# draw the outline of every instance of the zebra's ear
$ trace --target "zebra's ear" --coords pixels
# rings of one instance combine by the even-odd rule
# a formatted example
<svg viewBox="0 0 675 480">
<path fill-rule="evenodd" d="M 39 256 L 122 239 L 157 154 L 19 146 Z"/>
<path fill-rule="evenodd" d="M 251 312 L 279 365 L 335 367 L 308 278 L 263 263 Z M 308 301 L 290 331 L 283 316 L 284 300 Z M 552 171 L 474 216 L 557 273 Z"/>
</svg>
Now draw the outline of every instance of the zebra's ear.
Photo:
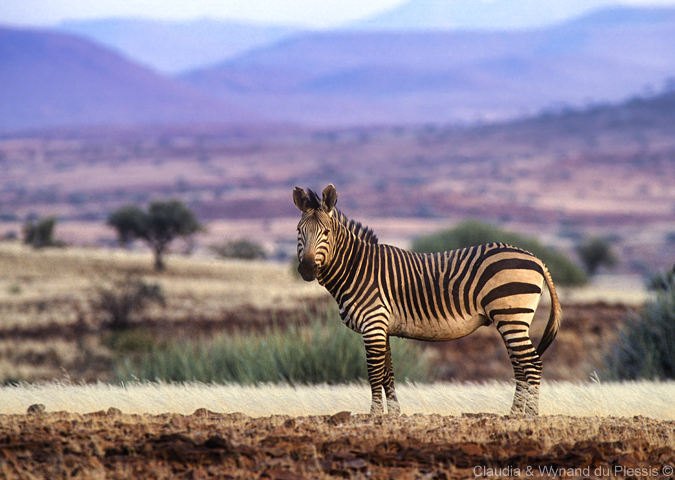
<svg viewBox="0 0 675 480">
<path fill-rule="evenodd" d="M 295 187 L 293 194 L 293 199 L 294 203 L 298 209 L 302 212 L 304 212 L 309 209 L 310 201 L 307 194 L 303 189 L 299 187 Z"/>
<path fill-rule="evenodd" d="M 335 188 L 331 183 L 322 191 L 322 202 L 326 213 L 332 214 L 331 213 L 337 202 L 337 192 Z"/>
</svg>

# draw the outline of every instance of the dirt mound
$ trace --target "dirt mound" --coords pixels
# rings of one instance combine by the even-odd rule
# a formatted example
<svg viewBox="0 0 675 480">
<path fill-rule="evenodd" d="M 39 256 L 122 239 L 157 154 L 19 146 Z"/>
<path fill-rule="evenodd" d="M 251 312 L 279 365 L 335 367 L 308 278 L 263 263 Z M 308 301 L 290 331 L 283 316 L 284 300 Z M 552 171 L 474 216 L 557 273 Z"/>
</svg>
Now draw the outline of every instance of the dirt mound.
<svg viewBox="0 0 675 480">
<path fill-rule="evenodd" d="M 583 418 L 556 416 L 536 418 L 514 418 L 483 414 L 452 417 L 418 415 L 393 418 L 358 415 L 342 412 L 332 416 L 299 417 L 279 416 L 253 418 L 238 414 L 218 414 L 200 409 L 189 415 L 126 415 L 115 409 L 82 415 L 67 413 L 47 413 L 34 406 L 28 415 L 0 416 L 0 470 L 10 478 L 32 475 L 42 478 L 183 478 L 269 479 L 288 480 L 338 478 L 411 479 L 415 478 L 438 479 L 485 477 L 624 476 L 671 476 L 675 457 L 674 422 L 661 422 L 642 417 L 626 418 Z"/>
</svg>

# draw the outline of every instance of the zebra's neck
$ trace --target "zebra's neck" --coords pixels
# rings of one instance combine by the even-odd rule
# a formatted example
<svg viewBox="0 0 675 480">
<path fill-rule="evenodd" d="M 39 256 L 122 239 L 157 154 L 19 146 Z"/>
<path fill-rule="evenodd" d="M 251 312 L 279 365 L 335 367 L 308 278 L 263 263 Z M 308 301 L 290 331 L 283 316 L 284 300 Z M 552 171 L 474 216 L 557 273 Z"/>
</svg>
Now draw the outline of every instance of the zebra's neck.
<svg viewBox="0 0 675 480">
<path fill-rule="evenodd" d="M 377 244 L 378 240 L 373 230 L 356 221 L 348 219 L 340 210 L 336 209 L 333 216 L 334 221 L 340 226 L 352 234 L 358 239 L 371 244 Z"/>
<path fill-rule="evenodd" d="M 319 269 L 317 279 L 332 295 L 340 304 L 341 292 L 342 287 L 351 283 L 348 279 L 356 277 L 358 271 L 362 266 L 362 259 L 369 249 L 377 246 L 377 238 L 373 231 L 359 223 L 348 219 L 340 212 L 336 210 L 333 220 L 334 233 L 333 253 L 331 263 Z"/>
</svg>

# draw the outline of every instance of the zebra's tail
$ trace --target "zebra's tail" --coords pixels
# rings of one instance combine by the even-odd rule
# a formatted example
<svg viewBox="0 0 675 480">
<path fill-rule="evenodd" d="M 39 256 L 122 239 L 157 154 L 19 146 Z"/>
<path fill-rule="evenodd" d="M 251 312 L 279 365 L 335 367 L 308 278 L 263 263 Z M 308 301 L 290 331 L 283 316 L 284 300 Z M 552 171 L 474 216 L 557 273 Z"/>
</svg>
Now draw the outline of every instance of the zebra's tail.
<svg viewBox="0 0 675 480">
<path fill-rule="evenodd" d="M 536 349 L 538 355 L 541 356 L 546 350 L 555 338 L 559 330 L 562 318 L 562 309 L 550 274 L 547 268 L 544 265 L 544 278 L 550 294 L 551 300 L 551 307 L 548 322 L 539 344 Z"/>
</svg>

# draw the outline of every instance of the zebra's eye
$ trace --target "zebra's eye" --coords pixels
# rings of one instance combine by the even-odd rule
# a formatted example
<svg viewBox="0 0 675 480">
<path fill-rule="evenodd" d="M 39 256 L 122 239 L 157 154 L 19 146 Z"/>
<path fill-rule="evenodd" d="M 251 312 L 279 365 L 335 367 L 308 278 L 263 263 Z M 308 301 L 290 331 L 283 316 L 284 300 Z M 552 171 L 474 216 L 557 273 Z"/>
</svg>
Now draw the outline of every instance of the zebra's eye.
<svg viewBox="0 0 675 480">
<path fill-rule="evenodd" d="M 327 236 L 330 234 L 330 230 L 329 229 L 325 229 L 323 233 L 326 237 Z"/>
</svg>

